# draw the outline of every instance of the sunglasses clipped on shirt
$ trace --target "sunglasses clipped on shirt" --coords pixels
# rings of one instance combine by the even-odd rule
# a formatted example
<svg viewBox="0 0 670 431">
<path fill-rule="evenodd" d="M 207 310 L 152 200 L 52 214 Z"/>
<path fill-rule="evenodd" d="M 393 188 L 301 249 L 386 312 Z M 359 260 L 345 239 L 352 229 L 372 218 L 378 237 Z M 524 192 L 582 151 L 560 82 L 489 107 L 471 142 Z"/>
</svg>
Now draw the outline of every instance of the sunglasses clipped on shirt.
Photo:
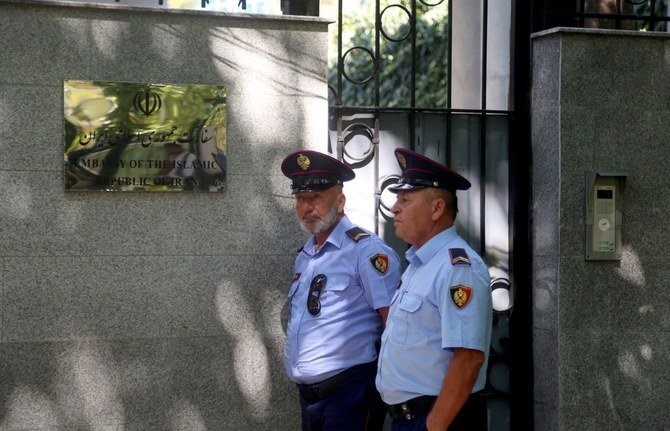
<svg viewBox="0 0 670 431">
<path fill-rule="evenodd" d="M 320 296 L 321 292 L 327 281 L 327 277 L 323 274 L 318 274 L 313 278 L 311 282 L 307 299 L 307 309 L 310 314 L 314 316 L 318 315 L 321 309 Z"/>
</svg>

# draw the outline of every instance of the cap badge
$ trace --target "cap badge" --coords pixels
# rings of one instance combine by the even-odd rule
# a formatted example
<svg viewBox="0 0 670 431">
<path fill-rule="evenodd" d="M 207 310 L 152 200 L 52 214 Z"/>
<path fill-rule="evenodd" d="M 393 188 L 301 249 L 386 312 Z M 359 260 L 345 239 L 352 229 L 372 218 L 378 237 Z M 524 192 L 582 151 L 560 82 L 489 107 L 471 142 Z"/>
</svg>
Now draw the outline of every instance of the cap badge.
<svg viewBox="0 0 670 431">
<path fill-rule="evenodd" d="M 400 165 L 403 170 L 406 169 L 407 165 L 407 162 L 403 154 L 397 153 L 396 152 L 396 157 Z"/>
<path fill-rule="evenodd" d="M 388 256 L 385 254 L 377 253 L 369 259 L 375 269 L 382 274 L 384 274 L 387 272 L 389 264 Z"/>
<path fill-rule="evenodd" d="M 309 167 L 311 163 L 310 159 L 306 156 L 299 154 L 297 158 L 297 163 L 299 167 L 303 170 L 307 170 Z"/>
<path fill-rule="evenodd" d="M 462 309 L 468 304 L 472 296 L 472 288 L 464 285 L 458 285 L 450 287 L 450 296 L 452 301 L 458 309 Z"/>
</svg>

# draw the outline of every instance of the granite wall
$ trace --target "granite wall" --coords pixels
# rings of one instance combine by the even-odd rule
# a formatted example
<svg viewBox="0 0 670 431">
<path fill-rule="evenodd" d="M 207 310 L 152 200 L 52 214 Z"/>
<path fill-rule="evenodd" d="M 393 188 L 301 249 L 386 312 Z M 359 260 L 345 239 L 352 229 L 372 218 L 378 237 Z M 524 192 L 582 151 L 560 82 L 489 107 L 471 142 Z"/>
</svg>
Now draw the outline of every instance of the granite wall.
<svg viewBox="0 0 670 431">
<path fill-rule="evenodd" d="M 532 47 L 532 92 L 533 194 L 532 210 L 533 254 L 535 425 L 536 430 L 670 430 L 670 381 L 670 302 L 667 215 L 670 211 L 670 171 L 666 168 L 670 155 L 670 34 L 566 29 L 555 29 L 534 35 Z M 585 255 L 585 171 L 626 172 L 622 219 L 622 257 L 620 261 L 585 261 Z"/>
<path fill-rule="evenodd" d="M 281 363 L 284 337 L 281 321 L 295 250 L 305 241 L 295 222 L 288 182 L 277 169 L 284 155 L 303 146 L 324 150 L 327 136 L 327 87 L 326 83 L 327 21 L 318 18 L 262 17 L 210 13 L 154 11 L 123 7 L 89 8 L 0 0 L 0 357 L 0 428 L 4 430 L 104 429 L 109 430 L 298 430 L 299 412 L 296 391 L 284 375 Z M 228 110 L 228 167 L 226 193 L 65 192 L 63 182 L 63 81 L 71 79 L 105 81 L 214 84 L 226 86 Z"/>
</svg>

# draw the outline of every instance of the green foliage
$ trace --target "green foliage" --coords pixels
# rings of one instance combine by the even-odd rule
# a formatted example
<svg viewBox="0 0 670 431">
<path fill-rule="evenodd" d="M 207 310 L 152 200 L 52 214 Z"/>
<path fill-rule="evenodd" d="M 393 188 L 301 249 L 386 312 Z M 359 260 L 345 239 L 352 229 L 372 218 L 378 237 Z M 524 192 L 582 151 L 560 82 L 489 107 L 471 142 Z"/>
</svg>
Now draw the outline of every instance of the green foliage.
<svg viewBox="0 0 670 431">
<path fill-rule="evenodd" d="M 412 72 L 412 47 L 411 36 L 399 41 L 389 40 L 380 33 L 379 64 L 379 102 L 375 95 L 374 60 L 362 50 L 351 51 L 345 59 L 344 73 L 354 80 L 361 81 L 368 77 L 373 77 L 367 83 L 353 83 L 342 77 L 342 104 L 349 106 L 366 106 L 407 107 L 412 106 L 411 94 Z M 427 6 L 419 1 L 416 13 L 416 48 L 414 56 L 416 67 L 414 78 L 416 100 L 414 106 L 430 108 L 445 107 L 447 94 L 448 48 L 448 26 L 447 1 L 435 6 Z M 343 15 L 342 36 L 343 53 L 355 46 L 363 47 L 374 53 L 375 46 L 375 17 L 374 2 L 368 1 Z M 399 39 L 410 33 L 410 19 L 399 7 L 388 9 L 383 15 L 381 25 L 385 33 L 392 39 Z M 335 30 L 331 35 L 329 84 L 337 90 L 337 35 Z"/>
</svg>

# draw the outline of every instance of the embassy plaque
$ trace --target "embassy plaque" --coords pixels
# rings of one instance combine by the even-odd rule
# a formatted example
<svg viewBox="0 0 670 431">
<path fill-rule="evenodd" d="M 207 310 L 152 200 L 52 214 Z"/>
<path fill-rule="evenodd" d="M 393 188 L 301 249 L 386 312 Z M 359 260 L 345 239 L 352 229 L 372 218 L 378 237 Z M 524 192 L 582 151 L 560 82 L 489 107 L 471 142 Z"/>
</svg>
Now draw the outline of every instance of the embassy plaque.
<svg viewBox="0 0 670 431">
<path fill-rule="evenodd" d="M 222 86 L 193 84 L 175 85 L 69 80 L 64 82 L 64 116 L 65 132 L 64 155 L 64 182 L 66 191 L 200 191 L 219 192 L 225 190 L 226 170 L 226 135 L 227 115 L 225 90 Z"/>
</svg>

